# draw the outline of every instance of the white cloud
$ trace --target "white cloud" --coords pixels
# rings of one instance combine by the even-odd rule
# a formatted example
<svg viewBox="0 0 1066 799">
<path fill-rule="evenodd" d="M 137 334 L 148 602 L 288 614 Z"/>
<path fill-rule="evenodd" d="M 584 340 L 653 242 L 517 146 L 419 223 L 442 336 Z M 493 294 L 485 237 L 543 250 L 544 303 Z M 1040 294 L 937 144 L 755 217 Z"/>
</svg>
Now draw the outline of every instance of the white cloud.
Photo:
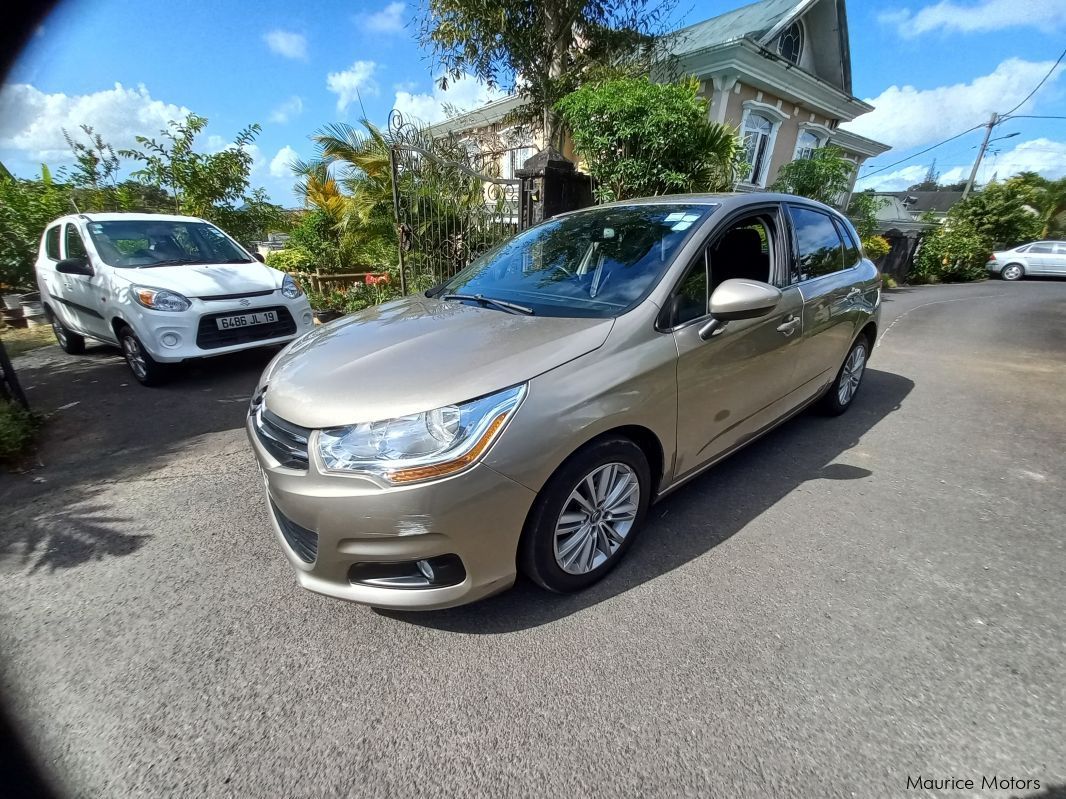
<svg viewBox="0 0 1066 799">
<path fill-rule="evenodd" d="M 441 90 L 435 79 L 432 93 L 414 93 L 404 90 L 397 90 L 393 106 L 407 118 L 431 124 L 441 121 L 446 117 L 444 106 L 448 104 L 463 111 L 470 110 L 506 95 L 501 92 L 487 87 L 470 74 L 456 81 L 449 81 L 448 90 Z"/>
<path fill-rule="evenodd" d="M 1066 25 L 1066 3 L 1060 0 L 981 0 L 971 3 L 959 3 L 952 0 L 943 0 L 914 12 L 905 8 L 885 11 L 878 15 L 879 22 L 896 27 L 901 35 L 909 38 L 941 29 L 944 33 L 968 33 L 986 31 L 996 31 L 1012 27 L 1033 27 L 1046 32 L 1052 32 Z"/>
<path fill-rule="evenodd" d="M 1049 179 L 1055 179 L 1066 176 L 1066 141 L 1056 141 L 1045 138 L 1038 138 L 1020 143 L 1012 149 L 985 156 L 977 175 L 977 184 L 985 184 L 995 176 L 1001 180 L 1023 171 L 1034 171 Z M 893 171 L 858 179 L 856 186 L 857 190 L 872 188 L 884 191 L 902 191 L 924 179 L 928 169 L 927 165 L 910 165 Z M 972 165 L 959 164 L 940 172 L 939 180 L 940 184 L 949 184 L 968 179 Z"/>
<path fill-rule="evenodd" d="M 403 14 L 405 7 L 404 2 L 391 2 L 381 10 L 374 13 L 357 15 L 356 20 L 364 32 L 379 33 L 394 33 L 402 31 L 404 26 L 404 19 Z"/>
<path fill-rule="evenodd" d="M 116 82 L 114 88 L 83 95 L 47 94 L 28 84 L 9 84 L 0 89 L 0 149 L 17 151 L 25 160 L 48 161 L 70 161 L 70 150 L 63 137 L 63 128 L 75 133 L 83 123 L 92 126 L 103 138 L 117 149 L 134 146 L 136 135 L 157 136 L 170 120 L 180 120 L 190 113 L 188 108 L 153 99 L 144 84 L 129 89 Z"/>
<path fill-rule="evenodd" d="M 307 60 L 307 41 L 304 35 L 293 32 L 277 29 L 263 35 L 263 39 L 271 51 L 286 58 L 303 60 Z"/>
<path fill-rule="evenodd" d="M 286 145 L 278 150 L 276 154 L 270 162 L 269 169 L 270 175 L 277 178 L 291 176 L 290 164 L 299 157 L 297 153 L 290 145 Z"/>
<path fill-rule="evenodd" d="M 340 72 L 328 73 L 327 78 L 327 88 L 338 95 L 337 106 L 337 111 L 343 113 L 352 102 L 356 101 L 361 93 L 376 95 L 378 91 L 377 84 L 372 77 L 377 65 L 372 61 L 355 61 L 349 69 Z"/>
<path fill-rule="evenodd" d="M 1013 58 L 1000 63 L 993 72 L 969 82 L 927 89 L 893 85 L 876 97 L 866 100 L 876 108 L 844 126 L 849 130 L 889 144 L 898 149 L 933 143 L 969 127 L 986 122 L 993 111 L 1007 111 L 1026 95 L 1052 67 L 1053 62 L 1031 62 Z M 1018 110 L 1024 113 L 1057 81 L 1066 67 L 1061 64 L 1037 94 Z"/>
<path fill-rule="evenodd" d="M 303 107 L 303 102 L 301 97 L 297 96 L 292 96 L 276 107 L 270 114 L 270 121 L 281 124 L 302 113 Z"/>
</svg>

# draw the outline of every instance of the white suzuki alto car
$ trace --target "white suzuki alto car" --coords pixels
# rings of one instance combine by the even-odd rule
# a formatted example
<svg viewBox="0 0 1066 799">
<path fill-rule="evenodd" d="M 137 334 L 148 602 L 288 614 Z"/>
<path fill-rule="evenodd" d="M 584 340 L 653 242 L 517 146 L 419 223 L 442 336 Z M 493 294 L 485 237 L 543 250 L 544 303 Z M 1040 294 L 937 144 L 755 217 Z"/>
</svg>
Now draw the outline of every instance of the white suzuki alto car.
<svg viewBox="0 0 1066 799">
<path fill-rule="evenodd" d="M 86 338 L 119 345 L 132 372 L 143 385 L 157 385 L 167 377 L 167 365 L 194 358 L 218 355 L 261 346 L 285 343 L 314 328 L 310 305 L 293 278 L 260 262 L 218 228 L 198 218 L 151 214 L 100 213 L 65 216 L 49 225 L 43 234 L 35 270 L 41 296 L 59 344 L 67 353 L 82 353 Z"/>
</svg>

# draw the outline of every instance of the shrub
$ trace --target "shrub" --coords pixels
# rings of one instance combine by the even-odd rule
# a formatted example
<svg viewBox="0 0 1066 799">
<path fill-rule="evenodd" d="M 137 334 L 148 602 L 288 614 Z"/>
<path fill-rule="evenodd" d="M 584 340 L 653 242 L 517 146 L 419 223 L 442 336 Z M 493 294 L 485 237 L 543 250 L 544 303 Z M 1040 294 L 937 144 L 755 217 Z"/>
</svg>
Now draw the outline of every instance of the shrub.
<svg viewBox="0 0 1066 799">
<path fill-rule="evenodd" d="M 316 265 L 314 255 L 306 249 L 299 247 L 291 247 L 284 249 L 269 252 L 265 259 L 267 265 L 279 270 L 292 273 L 313 271 Z"/>
<path fill-rule="evenodd" d="M 8 462 L 13 461 L 23 454 L 35 439 L 40 423 L 37 417 L 19 405 L 6 400 L 0 399 L 0 462 Z"/>
<path fill-rule="evenodd" d="M 979 234 L 972 224 L 962 219 L 949 218 L 940 227 L 926 235 L 921 244 L 910 274 L 911 281 L 918 283 L 953 282 L 967 282 L 984 279 L 986 275 L 986 264 L 990 249 L 987 239 Z"/>
<path fill-rule="evenodd" d="M 816 148 L 809 157 L 794 160 L 780 168 L 777 178 L 771 187 L 772 190 L 807 197 L 829 205 L 835 205 L 839 196 L 848 189 L 851 176 L 855 169 L 855 163 L 844 157 L 843 149 L 833 146 Z"/>
<path fill-rule="evenodd" d="M 882 236 L 874 235 L 867 238 L 862 239 L 862 246 L 865 253 L 868 258 L 875 261 L 887 255 L 891 251 L 891 246 L 887 239 Z"/>
</svg>

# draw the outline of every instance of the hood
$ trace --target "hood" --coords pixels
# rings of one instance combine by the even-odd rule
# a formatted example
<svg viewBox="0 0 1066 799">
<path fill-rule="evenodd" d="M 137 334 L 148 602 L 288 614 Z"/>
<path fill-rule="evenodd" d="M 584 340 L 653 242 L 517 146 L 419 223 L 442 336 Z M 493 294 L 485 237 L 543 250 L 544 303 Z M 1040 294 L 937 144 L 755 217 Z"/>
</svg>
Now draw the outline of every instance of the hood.
<svg viewBox="0 0 1066 799">
<path fill-rule="evenodd" d="M 273 290 L 280 288 L 283 274 L 255 260 L 249 264 L 199 265 L 175 265 L 145 268 L 115 269 L 116 273 L 133 284 L 173 291 L 190 298 L 195 298 Z"/>
<path fill-rule="evenodd" d="M 324 325 L 292 343 L 273 360 L 265 375 L 267 407 L 282 418 L 303 427 L 320 428 L 387 419 L 466 401 L 525 381 L 602 346 L 613 325 L 613 319 L 579 319 L 527 316 L 419 296 L 394 301 Z"/>
</svg>

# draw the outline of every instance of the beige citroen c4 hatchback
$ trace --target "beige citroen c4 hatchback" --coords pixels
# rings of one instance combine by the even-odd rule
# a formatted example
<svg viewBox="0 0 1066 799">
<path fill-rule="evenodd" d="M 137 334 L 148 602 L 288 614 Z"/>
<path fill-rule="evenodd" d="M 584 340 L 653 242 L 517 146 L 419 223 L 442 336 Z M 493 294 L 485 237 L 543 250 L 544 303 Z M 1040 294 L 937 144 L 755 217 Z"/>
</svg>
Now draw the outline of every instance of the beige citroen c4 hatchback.
<svg viewBox="0 0 1066 799">
<path fill-rule="evenodd" d="M 785 194 L 670 196 L 605 205 L 560 216 L 523 232 L 479 258 L 442 286 L 325 324 L 286 347 L 265 370 L 251 403 L 247 430 L 262 472 L 271 525 L 302 586 L 319 593 L 380 607 L 424 610 L 462 604 L 508 588 L 520 571 L 547 590 L 580 591 L 604 576 L 618 563 L 645 524 L 649 505 L 811 403 L 834 415 L 849 408 L 861 384 L 880 314 L 880 274 L 863 255 L 851 223 L 827 206 Z"/>
</svg>

